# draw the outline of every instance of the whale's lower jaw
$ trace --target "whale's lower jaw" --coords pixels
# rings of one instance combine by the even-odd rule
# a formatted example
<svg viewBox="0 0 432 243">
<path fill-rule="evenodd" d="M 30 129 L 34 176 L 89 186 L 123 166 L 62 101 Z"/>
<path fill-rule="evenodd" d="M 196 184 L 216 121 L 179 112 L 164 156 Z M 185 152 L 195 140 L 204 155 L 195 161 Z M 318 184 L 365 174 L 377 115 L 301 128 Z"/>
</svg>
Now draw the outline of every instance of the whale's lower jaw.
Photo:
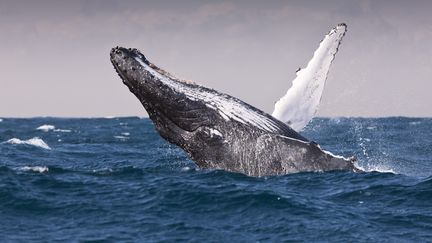
<svg viewBox="0 0 432 243">
<path fill-rule="evenodd" d="M 123 81 L 144 106 L 160 135 L 169 142 L 177 145 L 187 152 L 191 158 L 202 168 L 221 169 L 253 176 L 283 175 L 289 173 L 336 170 L 355 170 L 352 160 L 348 160 L 325 152 L 314 142 L 310 142 L 285 124 L 252 106 L 231 96 L 198 85 L 181 82 L 176 78 L 152 64 L 136 49 L 114 48 L 111 52 L 111 60 L 116 70 Z"/>
</svg>

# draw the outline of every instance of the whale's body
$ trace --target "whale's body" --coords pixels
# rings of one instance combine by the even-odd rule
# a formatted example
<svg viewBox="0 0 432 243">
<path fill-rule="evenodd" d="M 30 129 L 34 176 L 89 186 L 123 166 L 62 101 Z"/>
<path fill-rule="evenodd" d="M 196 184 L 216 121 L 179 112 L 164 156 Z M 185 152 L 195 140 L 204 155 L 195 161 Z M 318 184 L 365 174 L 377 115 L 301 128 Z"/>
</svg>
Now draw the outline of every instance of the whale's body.
<svg viewBox="0 0 432 243">
<path fill-rule="evenodd" d="M 287 125 L 268 114 L 236 98 L 202 86 L 182 81 L 152 64 L 138 50 L 116 47 L 111 50 L 111 61 L 124 83 L 139 100 L 147 111 L 157 130 L 162 137 L 168 141 L 179 146 L 189 154 L 190 158 L 203 168 L 212 168 L 242 173 L 253 176 L 279 175 L 307 171 L 354 170 L 353 160 L 333 155 L 322 150 L 317 144 L 306 139 Z"/>
</svg>

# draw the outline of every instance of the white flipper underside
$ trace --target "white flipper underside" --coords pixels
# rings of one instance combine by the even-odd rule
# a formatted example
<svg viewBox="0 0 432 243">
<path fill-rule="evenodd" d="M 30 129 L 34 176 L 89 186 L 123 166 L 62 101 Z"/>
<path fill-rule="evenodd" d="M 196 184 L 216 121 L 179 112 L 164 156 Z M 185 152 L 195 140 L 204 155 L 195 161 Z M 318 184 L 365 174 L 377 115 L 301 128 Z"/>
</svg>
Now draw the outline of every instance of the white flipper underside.
<svg viewBox="0 0 432 243">
<path fill-rule="evenodd" d="M 342 39 L 346 32 L 347 28 L 346 24 L 340 24 L 334 28 L 324 37 L 315 53 L 305 69 L 297 71 L 297 77 L 293 80 L 291 88 L 287 92 L 280 100 L 276 102 L 274 110 L 272 114 L 274 117 L 291 126 L 294 130 L 299 131 L 303 129 L 316 114 L 322 95 L 330 66 L 337 52 Z"/>
</svg>

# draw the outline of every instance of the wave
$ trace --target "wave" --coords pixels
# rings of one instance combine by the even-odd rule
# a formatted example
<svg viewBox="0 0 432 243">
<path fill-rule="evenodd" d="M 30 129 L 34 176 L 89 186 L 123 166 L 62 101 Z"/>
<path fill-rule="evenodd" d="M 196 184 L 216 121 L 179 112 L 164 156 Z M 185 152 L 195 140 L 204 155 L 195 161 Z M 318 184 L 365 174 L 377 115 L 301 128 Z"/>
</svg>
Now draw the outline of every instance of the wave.
<svg viewBox="0 0 432 243">
<path fill-rule="evenodd" d="M 72 131 L 68 129 L 56 129 L 54 125 L 45 124 L 40 126 L 35 130 L 40 130 L 46 132 L 51 131 L 51 130 L 55 132 L 63 132 L 68 133 Z"/>
<path fill-rule="evenodd" d="M 3 143 L 16 144 L 18 145 L 23 144 L 30 145 L 38 147 L 49 150 L 51 150 L 51 148 L 41 139 L 37 137 L 32 138 L 27 140 L 22 140 L 17 138 L 13 138 L 8 140 L 5 142 Z"/>
<path fill-rule="evenodd" d="M 49 130 L 54 130 L 55 128 L 55 126 L 47 124 L 43 124 L 45 125 L 42 125 L 36 128 L 36 130 L 40 130 L 46 132 L 51 131 Z"/>
<path fill-rule="evenodd" d="M 42 173 L 50 171 L 49 170 L 49 168 L 45 166 L 22 166 L 24 167 L 20 167 L 19 170 L 24 171 L 29 171 Z"/>
</svg>

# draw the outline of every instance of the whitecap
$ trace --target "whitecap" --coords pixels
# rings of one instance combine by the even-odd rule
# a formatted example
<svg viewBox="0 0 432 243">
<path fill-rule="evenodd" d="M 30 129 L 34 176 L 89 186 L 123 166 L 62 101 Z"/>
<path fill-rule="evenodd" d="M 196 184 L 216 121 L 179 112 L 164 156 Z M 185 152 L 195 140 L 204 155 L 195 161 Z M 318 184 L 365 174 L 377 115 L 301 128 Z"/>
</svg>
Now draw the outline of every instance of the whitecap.
<svg viewBox="0 0 432 243">
<path fill-rule="evenodd" d="M 54 132 L 60 132 L 69 133 L 72 131 L 68 129 L 55 129 Z"/>
<path fill-rule="evenodd" d="M 131 134 L 128 132 L 122 132 L 121 134 L 125 136 L 129 136 Z"/>
<path fill-rule="evenodd" d="M 9 140 L 5 142 L 3 143 L 16 144 L 25 144 L 34 146 L 50 150 L 51 148 L 41 139 L 37 137 L 35 137 L 27 140 L 23 140 L 16 138 L 9 139 Z"/>
<path fill-rule="evenodd" d="M 124 136 L 114 136 L 114 138 L 118 139 L 123 141 L 128 139 L 128 137 Z"/>
<path fill-rule="evenodd" d="M 182 173 L 183 172 L 196 171 L 198 171 L 201 169 L 198 167 L 193 167 L 185 166 L 180 169 Z"/>
<path fill-rule="evenodd" d="M 37 130 L 41 130 L 45 132 L 47 132 L 51 130 L 54 130 L 55 128 L 55 126 L 47 124 L 43 124 L 45 125 L 42 125 L 35 129 Z"/>
<path fill-rule="evenodd" d="M 181 167 L 181 171 L 186 172 L 186 171 L 190 171 L 192 169 L 190 167 L 186 166 L 182 168 Z"/>
<path fill-rule="evenodd" d="M 95 170 L 97 169 L 92 170 L 93 173 L 100 174 L 108 174 L 113 172 L 114 170 L 111 168 L 101 168 L 103 169 L 99 169 Z"/>
<path fill-rule="evenodd" d="M 25 171 L 29 171 L 42 173 L 50 171 L 49 170 L 49 168 L 45 166 L 26 166 L 19 168 L 20 170 Z"/>
<path fill-rule="evenodd" d="M 0 118 L 0 122 L 3 122 L 3 119 Z"/>
</svg>

